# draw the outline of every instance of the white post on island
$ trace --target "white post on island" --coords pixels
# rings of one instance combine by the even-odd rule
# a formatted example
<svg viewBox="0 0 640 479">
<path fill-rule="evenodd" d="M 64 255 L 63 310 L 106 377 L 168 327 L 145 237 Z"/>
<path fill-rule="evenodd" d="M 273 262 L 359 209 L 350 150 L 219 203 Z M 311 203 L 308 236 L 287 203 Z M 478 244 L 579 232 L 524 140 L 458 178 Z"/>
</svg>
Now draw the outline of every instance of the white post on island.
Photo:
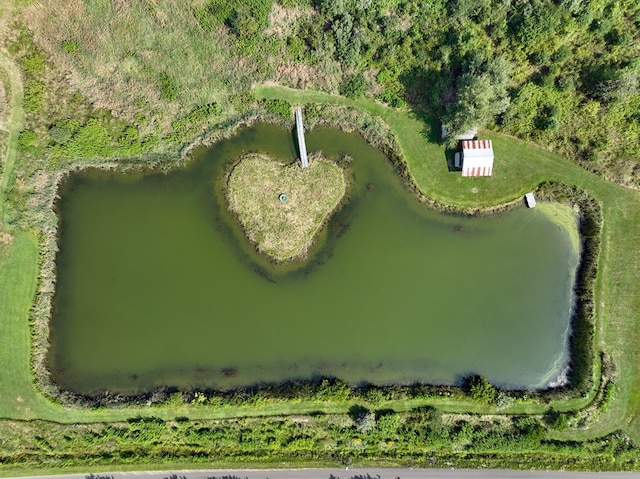
<svg viewBox="0 0 640 479">
<path fill-rule="evenodd" d="M 306 168 L 309 166 L 306 147 L 304 135 L 304 129 L 302 117 L 302 111 L 300 106 L 295 108 L 296 127 L 298 139 L 300 156 L 302 168 Z"/>
</svg>

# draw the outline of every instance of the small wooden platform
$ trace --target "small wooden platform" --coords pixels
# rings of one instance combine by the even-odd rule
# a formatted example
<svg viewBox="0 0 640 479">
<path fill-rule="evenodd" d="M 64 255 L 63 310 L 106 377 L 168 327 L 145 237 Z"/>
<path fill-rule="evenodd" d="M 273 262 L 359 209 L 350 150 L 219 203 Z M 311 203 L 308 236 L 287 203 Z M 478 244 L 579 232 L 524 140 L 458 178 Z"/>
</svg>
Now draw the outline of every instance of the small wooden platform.
<svg viewBox="0 0 640 479">
<path fill-rule="evenodd" d="M 525 195 L 525 200 L 529 208 L 533 208 L 536 207 L 536 201 L 533 192 L 530 192 Z"/>
</svg>

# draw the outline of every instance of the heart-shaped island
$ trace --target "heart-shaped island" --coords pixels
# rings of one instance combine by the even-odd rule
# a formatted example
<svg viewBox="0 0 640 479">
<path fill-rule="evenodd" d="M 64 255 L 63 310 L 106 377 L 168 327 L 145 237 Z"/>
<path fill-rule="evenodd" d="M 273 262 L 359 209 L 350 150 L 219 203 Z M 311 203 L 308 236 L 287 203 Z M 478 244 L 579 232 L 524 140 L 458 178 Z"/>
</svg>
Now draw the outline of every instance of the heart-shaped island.
<svg viewBox="0 0 640 479">
<path fill-rule="evenodd" d="M 247 236 L 256 246 L 259 251 L 277 261 L 286 261 L 304 258 L 316 235 L 344 198 L 346 191 L 346 182 L 344 172 L 339 166 L 316 153 L 309 157 L 309 167 L 304 169 L 297 163 L 285 165 L 260 154 L 250 154 L 243 157 L 235 164 L 227 179 L 226 195 L 229 208 L 235 215 L 242 226 Z"/>
</svg>

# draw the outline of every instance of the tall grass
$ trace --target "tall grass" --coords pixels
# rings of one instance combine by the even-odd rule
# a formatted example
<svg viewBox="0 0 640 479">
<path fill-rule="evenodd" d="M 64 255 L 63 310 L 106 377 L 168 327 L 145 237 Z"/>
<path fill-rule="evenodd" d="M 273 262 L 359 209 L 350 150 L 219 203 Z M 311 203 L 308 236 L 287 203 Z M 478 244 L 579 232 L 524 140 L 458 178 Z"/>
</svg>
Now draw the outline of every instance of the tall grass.
<svg viewBox="0 0 640 479">
<path fill-rule="evenodd" d="M 36 41 L 50 53 L 55 64 L 76 73 L 72 78 L 72 85 L 94 100 L 95 106 L 115 111 L 130 121 L 136 121 L 136 113 L 147 117 L 149 127 L 155 125 L 166 133 L 170 132 L 171 120 L 192 110 L 197 106 L 217 102 L 227 106 L 226 97 L 230 93 L 229 84 L 246 89 L 250 84 L 249 69 L 230 53 L 234 49 L 223 26 L 207 31 L 199 25 L 190 3 L 165 0 L 151 3 L 138 0 L 130 2 L 112 2 L 108 0 L 99 0 L 94 2 L 46 0 L 27 9 L 25 15 L 33 29 Z M 74 49 L 66 48 L 72 42 Z"/>
</svg>

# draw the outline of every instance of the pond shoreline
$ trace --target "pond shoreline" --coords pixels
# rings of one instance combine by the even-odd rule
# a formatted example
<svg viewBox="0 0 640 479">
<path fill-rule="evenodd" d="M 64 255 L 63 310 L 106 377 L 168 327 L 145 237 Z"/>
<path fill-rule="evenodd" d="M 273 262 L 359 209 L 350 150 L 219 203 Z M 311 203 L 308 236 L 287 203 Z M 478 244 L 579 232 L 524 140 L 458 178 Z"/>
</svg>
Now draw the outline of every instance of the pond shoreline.
<svg viewBox="0 0 640 479">
<path fill-rule="evenodd" d="M 69 391 L 60 390 L 51 379 L 46 363 L 48 347 L 49 322 L 54 291 L 49 291 L 48 317 L 44 318 L 47 324 L 43 324 L 42 311 L 39 307 L 34 323 L 34 366 L 38 387 L 51 398 L 64 404 L 89 406 L 113 404 L 135 404 L 146 403 L 154 396 L 162 396 L 161 391 L 172 390 L 167 387 L 134 396 L 111 395 L 107 392 L 96 396 L 79 396 Z M 389 130 L 383 124 L 387 136 L 347 121 L 343 110 L 333 108 L 342 114 L 340 124 L 333 124 L 328 120 L 306 122 L 312 127 L 332 125 L 343 131 L 357 131 L 372 145 L 383 151 L 393 164 L 405 183 L 416 195 L 420 201 L 442 212 L 475 216 L 493 214 L 515 208 L 523 202 L 519 197 L 505 204 L 487 208 L 462 209 L 440 204 L 431 200 L 420 192 L 410 177 L 398 148 Z M 223 131 L 213 132 L 206 138 L 185 148 L 180 159 L 163 162 L 156 168 L 138 164 L 117 164 L 112 161 L 99 165 L 76 165 L 58 174 L 56 180 L 56 197 L 62 183 L 67 176 L 85 168 L 95 168 L 108 170 L 148 172 L 155 171 L 165 171 L 182 166 L 188 162 L 193 149 L 202 146 L 209 146 L 218 141 L 233 136 L 239 128 L 266 121 L 277 124 L 291 126 L 283 119 L 278 119 L 262 112 L 240 120 Z M 576 191 L 565 192 L 567 187 L 548 185 L 544 191 L 537 191 L 541 196 L 576 204 L 585 197 L 584 192 Z M 57 248 L 58 234 L 56 229 L 55 234 L 55 249 L 49 243 L 46 250 L 41 255 L 43 268 L 41 272 L 41 278 L 55 278 L 55 261 L 47 261 Z M 594 255 L 587 261 L 581 256 L 579 270 L 576 276 L 576 290 L 582 269 L 591 271 L 595 266 L 583 267 L 583 263 L 597 262 L 597 247 L 589 249 Z M 575 397 L 566 387 L 547 392 L 553 396 Z M 268 385 L 250 390 L 265 391 L 279 389 L 279 385 Z M 452 391 L 452 386 L 427 386 L 440 391 Z M 571 318 L 572 332 L 581 329 L 574 326 L 574 322 L 583 322 L 578 318 Z M 57 202 L 53 202 L 53 211 L 60 222 L 57 213 Z M 46 295 L 39 295 L 38 301 L 47 300 Z M 581 207 L 583 214 L 588 214 L 589 208 Z M 422 384 L 413 386 L 397 386 L 401 387 L 426 387 Z M 587 358 L 589 354 L 580 354 L 582 360 Z M 570 361 L 574 362 L 573 345 Z M 589 311 L 586 302 L 584 312 Z M 572 370 L 576 370 L 576 365 L 572 363 Z M 531 395 L 530 390 L 522 393 Z M 584 392 L 584 386 L 578 389 Z M 510 394 L 519 394 L 512 390 Z M 45 270 L 44 265 L 50 266 Z M 593 350 L 592 346 L 587 349 Z"/>
</svg>

